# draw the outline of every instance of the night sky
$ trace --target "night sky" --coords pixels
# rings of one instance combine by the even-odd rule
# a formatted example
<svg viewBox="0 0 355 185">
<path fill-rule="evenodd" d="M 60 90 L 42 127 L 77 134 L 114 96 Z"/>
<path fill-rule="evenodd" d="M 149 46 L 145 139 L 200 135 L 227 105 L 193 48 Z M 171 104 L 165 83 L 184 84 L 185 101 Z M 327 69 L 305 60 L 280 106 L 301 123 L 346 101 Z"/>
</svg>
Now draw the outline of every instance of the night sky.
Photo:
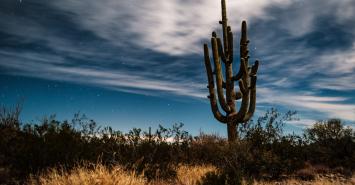
<svg viewBox="0 0 355 185">
<path fill-rule="evenodd" d="M 146 128 L 150 126 L 155 127 L 159 124 L 170 126 L 174 123 L 182 122 L 190 133 L 197 134 L 201 131 L 226 135 L 226 127 L 214 119 L 209 105 L 206 74 L 203 59 L 202 45 L 210 40 L 211 32 L 215 30 L 220 36 L 220 0 L 87 0 L 83 1 L 63 0 L 1 0 L 0 7 L 0 105 L 12 106 L 23 100 L 23 109 L 21 117 L 22 122 L 36 122 L 46 116 L 56 113 L 58 120 L 71 119 L 75 113 L 80 112 L 95 120 L 101 125 L 109 125 L 116 129 L 126 131 L 134 127 Z M 260 115 L 271 107 L 276 107 L 282 112 L 289 110 L 297 110 L 300 120 L 290 122 L 287 127 L 288 132 L 297 132 L 313 124 L 317 119 L 340 118 L 350 126 L 354 126 L 355 114 L 355 0 L 228 0 L 227 4 L 229 21 L 235 38 L 235 51 L 239 51 L 240 25 L 242 20 L 248 21 L 251 60 L 260 59 L 257 86 L 257 108 L 255 116 Z M 235 66 L 240 66 L 236 60 Z M 237 52 L 235 58 L 239 57 Z"/>
</svg>

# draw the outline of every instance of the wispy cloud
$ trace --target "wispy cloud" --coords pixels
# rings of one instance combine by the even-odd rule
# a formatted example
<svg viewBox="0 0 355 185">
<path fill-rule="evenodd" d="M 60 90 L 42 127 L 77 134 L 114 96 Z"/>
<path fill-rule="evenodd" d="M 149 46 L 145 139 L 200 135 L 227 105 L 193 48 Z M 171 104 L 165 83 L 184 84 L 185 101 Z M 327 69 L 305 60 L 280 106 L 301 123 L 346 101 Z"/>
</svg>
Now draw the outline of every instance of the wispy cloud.
<svg viewBox="0 0 355 185">
<path fill-rule="evenodd" d="M 355 42 L 351 49 L 346 51 L 338 51 L 328 54 L 320 56 L 319 60 L 321 64 L 318 68 L 328 75 L 318 76 L 314 78 L 311 84 L 314 88 L 321 89 L 326 89 L 344 91 L 348 91 L 355 90 Z"/>
<path fill-rule="evenodd" d="M 151 0 L 141 1 L 137 0 L 125 1 L 107 0 L 97 1 L 93 0 L 85 1 L 77 1 L 63 0 L 61 1 L 53 1 L 53 4 L 58 8 L 72 13 L 76 23 L 89 30 L 101 37 L 117 44 L 121 44 L 125 42 L 130 42 L 144 48 L 150 48 L 153 50 L 174 55 L 199 54 L 201 51 L 201 45 L 200 41 L 210 35 L 220 18 L 220 1 L 210 0 L 187 1 L 185 0 Z M 291 2 L 288 0 L 258 0 L 252 1 L 243 0 L 241 1 L 229 1 L 228 8 L 230 19 L 232 26 L 238 28 L 242 19 L 247 19 L 253 17 L 266 17 L 265 8 L 271 5 L 276 6 L 284 6 Z M 121 38 L 126 38 L 123 40 L 118 40 Z"/>
<path fill-rule="evenodd" d="M 176 83 L 152 78 L 147 74 L 134 75 L 130 72 L 117 70 L 111 70 L 98 67 L 94 67 L 60 66 L 56 64 L 63 64 L 64 59 L 43 55 L 40 56 L 36 55 L 25 55 L 19 59 L 15 56 L 8 54 L 7 60 L 11 60 L 11 63 L 3 63 L 2 66 L 16 72 L 14 74 L 54 80 L 66 81 L 83 84 L 89 84 L 112 89 L 121 89 L 122 91 L 126 91 L 134 93 L 140 93 L 144 90 L 146 90 L 145 94 L 154 95 L 161 95 L 165 93 L 169 93 L 184 96 L 200 98 L 205 95 L 198 90 L 201 88 L 194 88 L 195 84 L 191 81 L 186 80 L 182 83 Z M 4 54 L 4 52 L 0 52 L 0 54 Z M 44 60 L 46 56 L 48 60 Z M 148 91 L 154 91 L 151 93 Z"/>
<path fill-rule="evenodd" d="M 313 115 L 313 118 L 320 117 L 324 117 L 321 119 L 330 118 L 339 118 L 348 120 L 355 121 L 355 105 L 352 103 L 348 103 L 349 99 L 348 98 L 333 96 L 334 97 L 326 96 L 322 96 L 316 95 L 311 92 L 302 92 L 304 93 L 296 92 L 283 92 L 281 93 L 268 88 L 259 88 L 259 98 L 258 96 L 259 103 L 265 103 L 273 105 L 283 105 L 287 107 L 293 107 L 297 108 L 303 112 L 307 112 L 308 111 L 316 115 Z"/>
<path fill-rule="evenodd" d="M 93 0 L 79 1 L 61 0 L 62 1 L 23 2 L 20 6 L 12 2 L 4 5 L 0 12 L 0 39 L 4 44 L 0 46 L 0 67 L 6 69 L 7 73 L 54 80 L 62 80 L 70 82 L 93 85 L 116 90 L 142 94 L 156 95 L 169 94 L 198 98 L 204 97 L 207 93 L 205 72 L 203 64 L 201 44 L 209 39 L 212 30 L 220 31 L 218 23 L 220 16 L 220 2 L 213 0 L 188 1 L 184 0 L 149 0 L 143 1 L 133 0 L 127 1 L 105 0 L 97 1 Z M 247 19 L 250 24 L 250 51 L 253 59 L 260 58 L 262 63 L 258 80 L 258 105 L 269 104 L 294 107 L 331 117 L 338 117 L 354 121 L 355 87 L 355 24 L 353 20 L 355 13 L 355 2 L 351 0 L 334 1 L 328 0 L 305 1 L 301 0 L 243 0 L 239 1 L 228 1 L 229 20 L 238 40 L 241 19 Z M 332 95 L 326 92 L 330 90 L 335 91 Z"/>
<path fill-rule="evenodd" d="M 308 119 L 301 119 L 297 120 L 287 121 L 287 123 L 293 125 L 303 127 L 307 127 L 305 128 L 313 126 L 318 120 Z"/>
</svg>

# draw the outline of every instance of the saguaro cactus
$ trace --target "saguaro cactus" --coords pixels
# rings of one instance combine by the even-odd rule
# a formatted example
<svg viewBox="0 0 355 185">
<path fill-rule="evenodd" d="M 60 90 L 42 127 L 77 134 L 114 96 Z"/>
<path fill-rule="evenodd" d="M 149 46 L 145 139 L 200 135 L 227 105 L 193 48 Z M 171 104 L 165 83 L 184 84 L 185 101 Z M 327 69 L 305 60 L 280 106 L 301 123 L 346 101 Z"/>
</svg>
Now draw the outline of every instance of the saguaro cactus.
<svg viewBox="0 0 355 185">
<path fill-rule="evenodd" d="M 256 81 L 257 77 L 256 74 L 258 69 L 259 61 L 255 61 L 253 66 L 249 67 L 248 44 L 249 42 L 247 38 L 247 25 L 245 21 L 242 22 L 240 45 L 240 65 L 239 72 L 235 75 L 233 75 L 233 70 L 232 66 L 234 58 L 233 57 L 233 35 L 231 29 L 227 21 L 226 4 L 225 0 L 221 0 L 222 10 L 222 21 L 218 22 L 222 25 L 223 37 L 223 45 L 221 39 L 217 36 L 216 32 L 213 32 L 211 40 L 212 52 L 214 64 L 214 71 L 212 68 L 209 55 L 208 45 L 204 43 L 204 57 L 208 80 L 209 98 L 210 100 L 211 108 L 215 118 L 222 123 L 227 124 L 228 136 L 229 142 L 234 142 L 237 137 L 237 127 L 239 124 L 246 123 L 252 116 L 255 110 L 256 98 Z M 238 80 L 239 89 L 236 93 L 234 85 Z M 237 110 L 236 101 L 241 99 L 239 110 Z M 225 74 L 223 76 L 221 61 L 224 65 Z M 222 108 L 225 114 L 220 113 L 220 108 Z"/>
</svg>

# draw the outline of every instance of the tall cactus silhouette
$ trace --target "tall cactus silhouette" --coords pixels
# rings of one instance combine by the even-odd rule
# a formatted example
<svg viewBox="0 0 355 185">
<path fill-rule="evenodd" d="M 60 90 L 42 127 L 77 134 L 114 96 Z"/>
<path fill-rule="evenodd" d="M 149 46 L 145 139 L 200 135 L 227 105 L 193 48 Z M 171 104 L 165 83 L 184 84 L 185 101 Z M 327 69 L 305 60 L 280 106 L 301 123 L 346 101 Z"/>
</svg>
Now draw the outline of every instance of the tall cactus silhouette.
<svg viewBox="0 0 355 185">
<path fill-rule="evenodd" d="M 209 97 L 212 111 L 216 119 L 221 122 L 227 124 L 228 138 L 228 142 L 234 142 L 237 137 L 237 128 L 239 124 L 246 123 L 252 116 L 255 110 L 256 98 L 256 83 L 257 77 L 256 75 L 259 64 L 258 59 L 253 66 L 249 67 L 248 45 L 249 41 L 247 38 L 247 25 L 245 21 L 242 22 L 240 45 L 240 65 L 239 72 L 235 75 L 233 75 L 233 71 L 232 64 L 234 59 L 233 56 L 233 35 L 231 29 L 227 21 L 226 4 L 225 0 L 221 0 L 222 10 L 222 21 L 218 21 L 222 25 L 223 37 L 223 45 L 221 39 L 217 36 L 216 32 L 213 32 L 211 40 L 212 52 L 214 64 L 214 71 L 212 68 L 209 55 L 208 45 L 204 43 L 204 57 L 208 80 Z M 234 83 L 238 81 L 239 87 L 239 91 L 235 91 Z M 236 101 L 241 99 L 239 110 L 237 110 Z M 225 73 L 223 76 L 221 61 L 223 61 Z M 224 115 L 219 111 L 220 107 L 225 113 Z"/>
</svg>

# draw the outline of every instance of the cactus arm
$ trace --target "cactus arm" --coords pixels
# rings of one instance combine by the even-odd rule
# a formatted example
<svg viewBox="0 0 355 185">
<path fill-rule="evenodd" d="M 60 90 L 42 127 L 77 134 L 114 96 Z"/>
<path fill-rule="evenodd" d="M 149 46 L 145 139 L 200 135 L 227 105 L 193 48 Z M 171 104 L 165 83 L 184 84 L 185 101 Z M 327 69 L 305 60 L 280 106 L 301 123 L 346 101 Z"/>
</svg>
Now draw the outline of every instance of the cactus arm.
<svg viewBox="0 0 355 185">
<path fill-rule="evenodd" d="M 260 61 L 256 60 L 254 65 L 252 66 L 250 74 L 251 79 L 250 88 L 250 103 L 248 112 L 244 118 L 243 122 L 245 122 L 249 120 L 251 118 L 255 111 L 256 105 L 256 84 L 257 78 L 256 74 L 258 69 L 259 63 L 259 62 Z"/>
<path fill-rule="evenodd" d="M 232 79 L 233 81 L 237 81 L 241 79 L 243 73 L 242 72 L 242 67 L 240 64 L 240 69 L 237 74 L 232 77 Z"/>
<path fill-rule="evenodd" d="M 226 54 L 224 53 L 222 43 L 220 38 L 217 38 L 218 50 L 220 55 L 223 62 L 226 63 L 227 61 Z"/>
<path fill-rule="evenodd" d="M 247 122 L 252 116 L 254 113 L 256 105 L 256 84 L 257 76 L 252 76 L 251 78 L 250 95 L 250 102 L 249 109 L 243 120 L 243 122 Z"/>
<path fill-rule="evenodd" d="M 239 111 L 232 115 L 230 119 L 238 123 L 242 123 L 246 114 L 248 110 L 249 104 L 249 89 L 244 85 L 248 83 L 243 83 L 242 81 L 238 81 L 240 82 L 239 85 L 242 92 L 242 100 L 241 105 Z"/>
<path fill-rule="evenodd" d="M 227 121 L 227 117 L 221 114 L 218 107 L 215 93 L 214 86 L 214 81 L 212 69 L 210 60 L 208 48 L 207 44 L 204 44 L 204 53 L 206 72 L 207 70 L 208 84 L 209 94 L 208 98 L 210 99 L 211 109 L 215 118 L 219 121 L 223 123 L 226 123 Z"/>
<path fill-rule="evenodd" d="M 242 24 L 241 32 L 240 47 L 240 69 L 239 71 L 233 78 L 234 81 L 237 81 L 241 79 L 244 74 L 245 76 L 248 72 L 248 51 L 247 47 L 248 43 L 247 36 L 247 25 L 245 21 L 243 21 Z"/>
<path fill-rule="evenodd" d="M 227 17 L 226 8 L 226 4 L 225 0 L 221 0 L 222 12 L 222 19 L 221 24 L 222 22 L 223 36 L 224 52 L 226 55 L 228 52 L 228 40 L 227 36 L 228 38 L 227 31 Z"/>
<path fill-rule="evenodd" d="M 228 50 L 229 54 L 228 55 L 228 60 L 231 64 L 233 61 L 233 34 L 230 27 L 228 27 L 228 48 L 229 46 Z"/>
<path fill-rule="evenodd" d="M 246 66 L 248 66 L 248 60 L 247 62 L 248 56 L 248 47 L 247 49 L 249 41 L 247 39 L 247 25 L 245 21 L 243 21 L 242 24 L 241 32 L 240 49 L 240 57 L 246 60 L 245 63 L 246 61 Z"/>
<path fill-rule="evenodd" d="M 226 81 L 228 85 L 227 84 L 227 88 L 229 84 L 229 88 L 225 90 L 227 91 L 225 92 L 229 92 L 230 99 L 227 99 L 228 104 L 231 109 L 232 113 L 236 111 L 236 106 L 234 102 L 238 97 L 235 95 L 237 95 L 234 89 L 233 70 L 232 66 L 233 62 L 233 36 L 230 25 L 227 27 L 228 33 L 228 62 L 226 65 L 226 71 L 227 77 Z"/>
<path fill-rule="evenodd" d="M 236 122 L 240 123 L 244 122 L 244 119 L 248 111 L 250 100 L 250 90 L 248 86 L 249 86 L 249 73 L 250 75 L 248 68 L 248 49 L 247 30 L 247 26 L 245 21 L 243 21 L 242 24 L 240 46 L 241 67 L 243 67 L 243 75 L 242 73 L 241 78 L 239 81 L 239 87 L 241 91 L 242 95 L 242 100 L 241 105 L 239 111 L 235 114 L 232 115 L 230 119 L 234 120 Z"/>
<path fill-rule="evenodd" d="M 234 82 L 232 80 L 233 71 L 232 70 L 232 63 L 227 63 L 225 64 L 226 80 L 226 97 L 227 103 L 231 111 L 231 112 L 235 112 L 235 107 L 234 98 L 235 100 Z"/>
<path fill-rule="evenodd" d="M 215 73 L 216 77 L 217 93 L 219 102 L 223 110 L 228 113 L 230 112 L 230 109 L 227 104 L 226 100 L 224 96 L 223 85 L 223 80 L 222 69 L 218 53 L 217 43 L 217 39 L 214 37 L 211 38 L 211 39 L 213 55 L 213 58 L 215 66 Z"/>
<path fill-rule="evenodd" d="M 245 66 L 245 62 L 243 58 L 241 58 L 240 64 L 240 68 L 237 74 L 234 76 L 233 75 L 233 79 L 232 77 L 233 81 L 238 81 L 242 78 L 243 74 L 247 74 L 248 70 L 246 64 Z"/>
<path fill-rule="evenodd" d="M 242 80 L 240 80 L 239 83 L 239 89 L 240 87 L 242 98 L 243 96 L 244 95 L 248 92 L 248 88 L 247 90 L 246 86 Z"/>
<path fill-rule="evenodd" d="M 235 98 L 234 84 L 233 77 L 233 71 L 232 64 L 233 60 L 231 56 L 233 56 L 233 51 L 232 49 L 228 49 L 228 60 L 225 64 L 226 83 L 226 93 L 227 103 L 232 112 L 234 112 L 236 111 L 235 106 L 235 102 L 234 104 Z M 233 47 L 233 35 L 231 34 L 230 27 L 228 27 L 229 32 L 228 33 L 229 47 Z"/>
<path fill-rule="evenodd" d="M 250 75 L 252 75 L 252 76 L 257 74 L 259 63 L 259 62 L 260 61 L 256 60 L 253 66 L 252 66 Z"/>
<path fill-rule="evenodd" d="M 242 93 L 239 91 L 235 93 L 235 100 L 238 100 L 242 98 Z"/>
</svg>

